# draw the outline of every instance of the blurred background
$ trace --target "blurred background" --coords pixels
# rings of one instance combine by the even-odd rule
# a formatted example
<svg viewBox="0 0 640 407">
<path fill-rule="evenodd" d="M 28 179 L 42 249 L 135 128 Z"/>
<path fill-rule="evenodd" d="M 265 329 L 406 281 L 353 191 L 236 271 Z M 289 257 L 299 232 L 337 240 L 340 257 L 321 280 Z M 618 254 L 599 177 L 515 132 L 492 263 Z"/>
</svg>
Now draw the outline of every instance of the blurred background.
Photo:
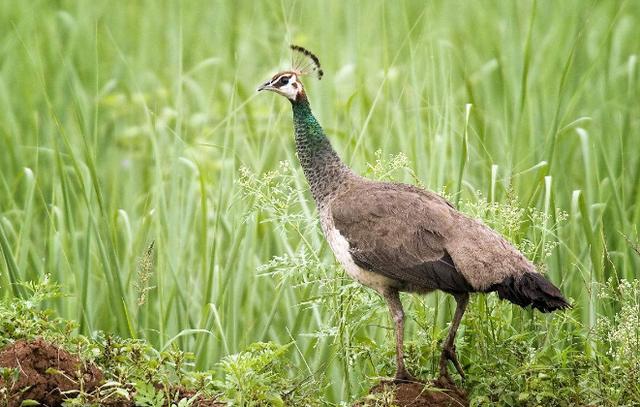
<svg viewBox="0 0 640 407">
<path fill-rule="evenodd" d="M 219 360 L 258 341 L 296 344 L 290 356 L 292 369 L 327 375 L 326 399 L 345 400 L 367 391 L 361 377 L 392 374 L 393 336 L 382 300 L 346 280 L 318 232 L 315 209 L 296 159 L 289 103 L 273 94 L 255 94 L 256 86 L 290 64 L 289 43 L 304 45 L 319 56 L 326 76 L 320 81 L 304 78 L 313 111 L 345 162 L 368 176 L 420 184 L 446 194 L 455 204 L 507 234 L 576 305 L 557 332 L 573 332 L 559 348 L 584 352 L 584 340 L 602 315 L 615 322 L 621 306 L 597 297 L 596 284 L 638 279 L 638 225 L 640 221 L 640 110 L 638 60 L 640 49 L 640 3 L 631 1 L 318 1 L 84 1 L 0 1 L 0 249 L 0 294 L 4 299 L 26 295 L 19 282 L 40 280 L 46 275 L 61 285 L 66 295 L 47 304 L 62 316 L 77 321 L 79 333 L 90 335 L 98 329 L 147 340 L 160 349 L 171 344 L 195 353 L 197 368 L 215 368 Z M 422 351 L 435 355 L 451 315 L 450 298 L 438 293 L 425 298 L 408 297 L 411 319 L 408 334 Z M 484 299 L 473 299 L 470 322 L 490 312 L 506 325 L 505 332 L 528 332 L 549 319 Z M 459 347 L 469 359 L 482 345 L 467 322 L 467 337 Z"/>
</svg>

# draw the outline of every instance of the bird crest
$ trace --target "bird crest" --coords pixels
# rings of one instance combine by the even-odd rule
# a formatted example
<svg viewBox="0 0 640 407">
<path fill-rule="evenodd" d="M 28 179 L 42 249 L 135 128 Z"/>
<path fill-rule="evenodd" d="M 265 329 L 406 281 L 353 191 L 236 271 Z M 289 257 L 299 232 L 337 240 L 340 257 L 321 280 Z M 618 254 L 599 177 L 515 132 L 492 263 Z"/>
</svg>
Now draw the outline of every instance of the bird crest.
<svg viewBox="0 0 640 407">
<path fill-rule="evenodd" d="M 322 78 L 323 74 L 319 59 L 315 54 L 303 47 L 292 44 L 290 47 L 292 51 L 291 67 L 292 65 L 291 71 L 300 76 L 315 74 L 319 80 Z"/>
</svg>

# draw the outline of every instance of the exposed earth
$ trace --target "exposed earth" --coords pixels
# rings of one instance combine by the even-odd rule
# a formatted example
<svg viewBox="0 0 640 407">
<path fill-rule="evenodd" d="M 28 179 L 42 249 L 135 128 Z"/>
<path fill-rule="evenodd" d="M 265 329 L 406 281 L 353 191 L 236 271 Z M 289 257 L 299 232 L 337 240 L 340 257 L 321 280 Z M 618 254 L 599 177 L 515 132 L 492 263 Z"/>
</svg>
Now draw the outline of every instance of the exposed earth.
<svg viewBox="0 0 640 407">
<path fill-rule="evenodd" d="M 63 349 L 41 339 L 37 339 L 29 341 L 20 340 L 9 345 L 0 351 L 0 367 L 18 369 L 17 381 L 12 378 L 5 379 L 0 375 L 0 388 L 8 392 L 4 395 L 0 389 L 0 406 L 17 407 L 25 400 L 33 400 L 50 407 L 60 406 L 66 398 L 73 398 L 81 391 L 87 394 L 91 394 L 103 382 L 104 376 L 98 367 L 93 364 L 82 363 L 80 359 Z M 194 407 L 221 407 L 225 404 L 200 396 L 190 405 Z M 100 400 L 100 405 L 118 407 L 124 407 L 135 406 L 134 401 L 123 399 Z M 173 390 L 182 398 L 192 398 L 196 392 L 177 388 Z"/>
<path fill-rule="evenodd" d="M 103 379 L 102 372 L 93 364 L 84 365 L 77 357 L 39 338 L 32 341 L 20 340 L 4 348 L 0 353 L 0 366 L 8 368 L 18 368 L 19 375 L 16 381 L 0 378 L 0 387 L 8 390 L 8 407 L 20 406 L 23 400 L 34 400 L 49 406 L 59 406 L 65 397 L 73 397 L 81 388 L 86 392 L 91 392 Z"/>
<path fill-rule="evenodd" d="M 42 339 L 36 339 L 31 341 L 21 340 L 7 346 L 0 351 L 0 367 L 17 369 L 18 373 L 12 378 L 4 378 L 0 375 L 0 389 L 5 389 L 5 395 L 0 390 L 0 405 L 11 407 L 19 407 L 23 400 L 33 400 L 50 407 L 61 406 L 65 399 L 77 396 L 80 391 L 91 395 L 104 380 L 104 375 L 98 367 L 90 363 L 84 363 L 76 356 Z M 382 407 L 387 406 L 410 407 L 465 407 L 470 405 L 465 391 L 446 380 L 438 380 L 428 384 L 417 382 L 396 384 L 390 381 L 383 381 L 371 389 L 369 395 L 355 404 L 356 407 Z M 116 407 L 135 407 L 134 401 L 122 399 L 100 400 L 101 405 Z M 200 396 L 191 405 L 195 407 L 221 407 L 225 404 Z M 195 392 L 176 387 L 173 391 L 180 399 L 193 397 Z"/>
<path fill-rule="evenodd" d="M 357 407 L 382 407 L 386 406 L 411 407 L 465 407 L 469 406 L 469 402 L 466 392 L 447 380 L 440 379 L 427 384 L 418 382 L 404 383 L 397 384 L 390 381 L 384 381 L 373 387 L 370 391 L 369 395 L 359 402 L 354 405 Z"/>
</svg>

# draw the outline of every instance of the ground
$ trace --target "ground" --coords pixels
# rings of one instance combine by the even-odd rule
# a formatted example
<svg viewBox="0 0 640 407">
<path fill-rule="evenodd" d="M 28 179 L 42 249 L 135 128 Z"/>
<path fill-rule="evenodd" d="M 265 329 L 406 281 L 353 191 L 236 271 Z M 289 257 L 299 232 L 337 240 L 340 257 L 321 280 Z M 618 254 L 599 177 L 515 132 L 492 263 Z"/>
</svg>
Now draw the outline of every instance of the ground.
<svg viewBox="0 0 640 407">
<path fill-rule="evenodd" d="M 31 341 L 19 340 L 9 345 L 0 351 L 0 367 L 17 369 L 19 373 L 16 380 L 0 376 L 0 389 L 8 389 L 7 395 L 0 392 L 0 405 L 11 407 L 19 407 L 24 400 L 33 400 L 50 407 L 61 406 L 65 398 L 74 398 L 81 390 L 86 394 L 92 394 L 104 380 L 104 376 L 101 370 L 93 364 L 83 362 L 77 357 L 65 350 L 42 339 L 36 339 Z M 100 405 L 116 407 L 135 407 L 135 402 L 131 400 L 117 399 L 107 401 L 101 400 Z M 199 396 L 191 406 L 196 407 L 220 407 L 224 404 Z M 196 392 L 176 387 L 173 392 L 178 394 L 180 399 L 193 397 Z"/>
<path fill-rule="evenodd" d="M 86 394 L 93 393 L 104 380 L 104 376 L 99 367 L 89 363 L 84 363 L 77 357 L 65 350 L 42 339 L 20 340 L 5 347 L 0 353 L 0 367 L 17 369 L 17 377 L 0 377 L 0 388 L 7 388 L 9 393 L 0 395 L 9 407 L 19 407 L 24 400 L 33 400 L 50 407 L 61 406 L 65 398 L 74 397 L 82 390 Z M 426 384 L 417 382 L 397 384 L 386 381 L 374 386 L 367 397 L 354 405 L 358 407 L 372 406 L 396 406 L 400 407 L 443 406 L 452 407 L 469 405 L 466 393 L 450 382 L 441 380 Z M 191 406 L 198 407 L 221 407 L 225 404 L 199 396 Z M 131 400 L 118 399 L 106 401 L 101 399 L 100 404 L 115 407 L 132 407 L 136 403 Z M 192 398 L 196 392 L 176 387 L 173 391 L 179 394 L 179 398 Z"/>
<path fill-rule="evenodd" d="M 355 404 L 355 407 L 384 407 L 388 406 L 407 407 L 464 407 L 469 406 L 469 402 L 466 392 L 449 381 L 440 379 L 427 384 L 418 382 L 394 384 L 388 381 L 384 381 L 372 388 L 369 395 L 359 402 Z"/>
<path fill-rule="evenodd" d="M 8 400 L 9 407 L 19 406 L 22 400 L 32 399 L 49 406 L 59 406 L 64 398 L 63 393 L 68 397 L 81 388 L 88 392 L 93 391 L 103 378 L 101 371 L 94 365 L 85 365 L 78 358 L 63 350 L 41 339 L 30 341 L 18 341 L 4 348 L 0 353 L 0 366 L 7 368 L 17 368 L 19 372 L 18 380 L 12 384 L 5 379 L 0 378 L 0 387 L 9 389 Z"/>
</svg>

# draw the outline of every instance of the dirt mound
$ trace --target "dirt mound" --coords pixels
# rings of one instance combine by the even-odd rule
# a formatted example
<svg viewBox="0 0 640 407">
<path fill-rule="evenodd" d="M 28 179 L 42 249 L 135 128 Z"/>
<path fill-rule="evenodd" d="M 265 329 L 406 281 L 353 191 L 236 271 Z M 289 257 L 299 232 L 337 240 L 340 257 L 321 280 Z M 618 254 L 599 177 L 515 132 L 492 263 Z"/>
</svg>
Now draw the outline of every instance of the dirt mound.
<svg viewBox="0 0 640 407">
<path fill-rule="evenodd" d="M 53 407 L 60 406 L 65 398 L 74 398 L 80 390 L 88 394 L 95 390 L 103 379 L 103 375 L 99 368 L 92 364 L 83 364 L 80 359 L 66 351 L 41 339 L 29 341 L 21 340 L 7 346 L 0 351 L 0 367 L 17 369 L 19 373 L 16 381 L 0 378 L 0 389 L 8 389 L 8 393 L 3 394 L 0 390 L 0 406 L 18 407 L 23 400 L 35 400 L 46 406 Z M 195 407 L 223 407 L 225 404 L 203 396 L 197 396 L 191 405 Z M 135 407 L 135 401 L 121 399 L 99 400 L 100 405 L 112 407 Z M 178 399 L 195 397 L 196 392 L 179 387 L 175 387 L 172 392 Z"/>
<path fill-rule="evenodd" d="M 386 406 L 411 407 L 465 407 L 469 406 L 469 402 L 466 392 L 447 380 L 439 379 L 428 384 L 415 382 L 396 384 L 392 382 L 382 382 L 371 389 L 369 396 L 354 405 L 356 407 L 382 407 Z"/>
<path fill-rule="evenodd" d="M 99 383 L 103 377 L 99 369 L 93 365 L 84 365 L 79 359 L 68 352 L 41 339 L 37 339 L 30 341 L 21 340 L 5 347 L 0 353 L 0 367 L 17 368 L 20 373 L 16 382 L 10 381 L 6 382 L 0 377 L 0 387 L 8 389 L 9 407 L 19 406 L 22 400 L 31 399 L 49 406 L 60 406 L 64 398 L 63 393 L 68 392 L 66 397 L 73 397 L 75 391 L 81 389 L 86 392 L 92 391 Z"/>
</svg>

